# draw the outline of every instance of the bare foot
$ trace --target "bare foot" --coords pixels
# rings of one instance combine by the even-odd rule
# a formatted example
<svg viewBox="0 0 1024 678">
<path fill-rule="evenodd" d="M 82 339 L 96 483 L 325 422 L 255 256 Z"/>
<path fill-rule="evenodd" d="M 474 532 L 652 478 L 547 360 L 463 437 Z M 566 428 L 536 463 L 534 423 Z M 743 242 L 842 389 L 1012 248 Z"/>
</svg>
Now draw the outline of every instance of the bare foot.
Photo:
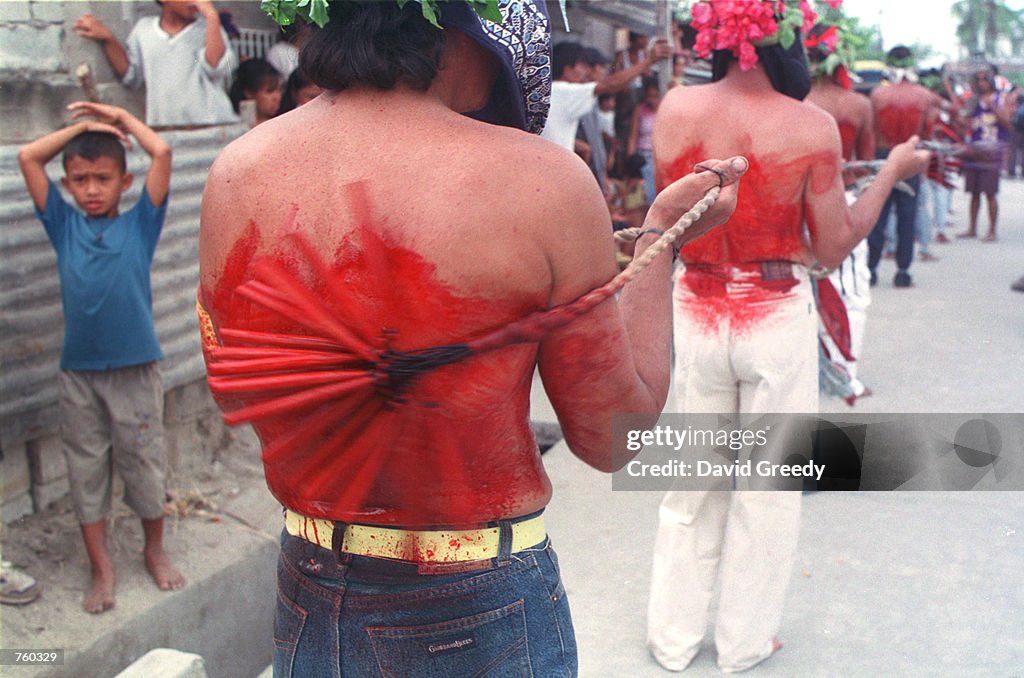
<svg viewBox="0 0 1024 678">
<path fill-rule="evenodd" d="M 114 575 L 112 570 L 93 571 L 91 590 L 84 596 L 83 607 L 86 612 L 93 614 L 99 614 L 109 610 L 115 606 L 114 589 Z"/>
<path fill-rule="evenodd" d="M 982 238 L 982 241 L 987 242 L 996 242 L 997 238 L 996 234 L 990 231 L 987 235 Z"/>
<path fill-rule="evenodd" d="M 975 231 L 967 231 L 957 235 L 956 237 L 961 239 L 976 238 L 977 236 Z"/>
<path fill-rule="evenodd" d="M 156 584 L 162 590 L 177 590 L 185 586 L 186 582 L 184 577 L 171 563 L 162 548 L 146 548 L 144 554 L 145 564 Z"/>
</svg>

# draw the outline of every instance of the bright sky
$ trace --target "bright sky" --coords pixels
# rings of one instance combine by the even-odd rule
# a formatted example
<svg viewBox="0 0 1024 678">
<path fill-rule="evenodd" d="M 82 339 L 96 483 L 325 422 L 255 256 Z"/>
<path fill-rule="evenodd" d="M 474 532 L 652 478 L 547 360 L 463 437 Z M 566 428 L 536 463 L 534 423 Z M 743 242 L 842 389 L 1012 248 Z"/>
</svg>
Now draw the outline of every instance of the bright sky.
<svg viewBox="0 0 1024 678">
<path fill-rule="evenodd" d="M 958 56 L 958 44 L 955 37 L 956 20 L 952 18 L 950 9 L 955 0 L 844 0 L 843 6 L 848 15 L 860 18 L 862 24 L 880 26 L 885 50 L 899 44 L 912 45 L 916 43 L 931 44 L 937 53 L 953 58 Z M 1024 0 L 1007 0 L 1006 5 L 1012 9 L 1024 9 Z"/>
</svg>

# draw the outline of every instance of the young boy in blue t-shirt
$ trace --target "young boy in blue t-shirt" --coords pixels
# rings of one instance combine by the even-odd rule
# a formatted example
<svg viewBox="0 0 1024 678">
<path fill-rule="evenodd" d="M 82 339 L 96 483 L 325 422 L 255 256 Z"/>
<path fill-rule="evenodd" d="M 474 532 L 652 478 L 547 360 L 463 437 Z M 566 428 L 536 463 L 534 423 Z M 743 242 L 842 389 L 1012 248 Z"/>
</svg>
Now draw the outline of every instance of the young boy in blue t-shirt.
<svg viewBox="0 0 1024 678">
<path fill-rule="evenodd" d="M 91 116 L 22 147 L 17 158 L 38 216 L 57 254 L 65 327 L 60 376 L 60 428 L 69 474 L 72 501 L 91 563 L 92 583 L 82 605 L 88 612 L 99 613 L 114 607 L 114 569 L 107 546 L 105 520 L 111 506 L 111 470 L 116 466 L 125 483 L 125 501 L 141 518 L 145 537 L 144 560 L 157 585 L 164 590 L 179 589 L 186 581 L 168 560 L 162 545 L 164 499 L 163 390 L 156 362 L 163 358 L 153 325 L 150 268 L 165 216 L 171 165 L 171 149 L 160 136 L 124 109 L 95 103 L 77 102 L 70 105 L 74 119 Z M 139 203 L 122 215 L 119 211 L 120 198 L 134 180 L 126 171 L 125 144 L 131 134 L 152 159 Z M 82 212 L 68 205 L 46 173 L 44 166 L 62 150 L 65 176 L 61 181 Z"/>
</svg>

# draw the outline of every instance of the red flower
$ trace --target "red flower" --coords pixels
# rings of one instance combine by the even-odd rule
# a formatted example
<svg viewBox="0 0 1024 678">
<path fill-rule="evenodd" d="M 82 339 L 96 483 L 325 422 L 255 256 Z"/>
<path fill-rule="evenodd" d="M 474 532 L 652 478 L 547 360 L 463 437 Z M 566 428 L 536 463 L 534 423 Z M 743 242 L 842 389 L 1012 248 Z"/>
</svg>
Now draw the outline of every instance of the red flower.
<svg viewBox="0 0 1024 678">
<path fill-rule="evenodd" d="M 695 45 L 696 52 L 702 57 L 707 58 L 713 50 L 729 50 L 739 61 L 742 70 L 750 70 L 756 65 L 758 58 L 755 48 L 761 41 L 776 34 L 779 28 L 779 21 L 791 11 L 798 10 L 802 12 L 802 31 L 807 32 L 818 18 L 808 0 L 702 0 L 691 7 L 692 26 L 698 32 Z M 842 0 L 826 0 L 832 8 L 838 6 Z"/>
</svg>

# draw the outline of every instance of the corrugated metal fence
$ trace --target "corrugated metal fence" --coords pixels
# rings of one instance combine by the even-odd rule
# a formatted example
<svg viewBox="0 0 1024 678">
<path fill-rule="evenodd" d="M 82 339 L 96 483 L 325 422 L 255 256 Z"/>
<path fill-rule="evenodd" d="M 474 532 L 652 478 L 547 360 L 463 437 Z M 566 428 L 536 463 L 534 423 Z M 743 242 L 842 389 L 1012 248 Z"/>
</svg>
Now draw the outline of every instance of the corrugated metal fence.
<svg viewBox="0 0 1024 678">
<path fill-rule="evenodd" d="M 0 351 L 0 447 L 8 448 L 14 444 L 56 432 L 57 375 L 63 327 L 55 254 L 34 212 L 17 165 L 17 146 L 0 146 Z M 203 378 L 204 372 L 195 315 L 195 292 L 198 281 L 198 236 L 201 195 L 209 168 L 221 148 L 246 130 L 241 125 L 162 133 L 174 149 L 173 170 L 168 214 L 152 270 L 154 311 L 157 332 L 166 358 L 161 367 L 167 391 Z M 123 199 L 123 207 L 133 205 L 140 195 L 148 162 L 147 156 L 137 148 L 129 154 L 129 170 L 137 176 L 133 186 Z M 51 177 L 57 179 L 62 173 L 59 158 L 48 167 Z"/>
</svg>

